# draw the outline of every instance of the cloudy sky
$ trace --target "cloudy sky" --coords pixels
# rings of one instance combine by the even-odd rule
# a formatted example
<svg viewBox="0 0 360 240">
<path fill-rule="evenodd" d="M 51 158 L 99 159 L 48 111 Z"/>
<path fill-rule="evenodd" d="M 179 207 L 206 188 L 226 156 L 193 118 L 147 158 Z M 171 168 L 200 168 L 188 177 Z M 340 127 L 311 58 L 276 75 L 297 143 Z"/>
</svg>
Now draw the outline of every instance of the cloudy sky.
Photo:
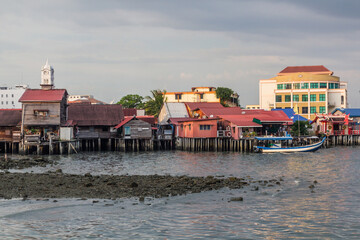
<svg viewBox="0 0 360 240">
<path fill-rule="evenodd" d="M 360 107 L 360 1 L 356 0 L 220 0 L 162 1 L 152 0 L 106 1 L 90 0 L 24 1 L 2 0 L 0 4 L 0 85 L 12 86 L 21 83 L 29 84 L 33 88 L 39 87 L 41 66 L 45 64 L 47 58 L 55 70 L 55 85 L 59 88 L 66 88 L 70 94 L 91 94 L 103 101 L 119 100 L 123 95 L 130 94 L 148 95 L 151 89 L 164 89 L 168 91 L 186 91 L 195 86 L 221 86 L 228 87 L 239 93 L 241 105 L 258 104 L 258 80 L 273 77 L 286 66 L 323 65 L 331 70 L 344 81 L 348 82 L 349 103 L 351 107 Z"/>
</svg>

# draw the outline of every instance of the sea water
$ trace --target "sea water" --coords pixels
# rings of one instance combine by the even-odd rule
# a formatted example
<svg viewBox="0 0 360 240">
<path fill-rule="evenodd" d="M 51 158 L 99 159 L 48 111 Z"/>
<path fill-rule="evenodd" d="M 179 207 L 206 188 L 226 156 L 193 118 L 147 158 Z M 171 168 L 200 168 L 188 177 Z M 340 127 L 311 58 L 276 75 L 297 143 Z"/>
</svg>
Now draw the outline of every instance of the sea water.
<svg viewBox="0 0 360 240">
<path fill-rule="evenodd" d="M 93 152 L 66 156 L 48 156 L 59 163 L 45 167 L 36 167 L 20 170 L 10 170 L 14 172 L 33 172 L 40 173 L 61 168 L 64 173 L 79 174 L 92 173 L 90 174 L 138 175 L 159 174 L 226 177 L 230 176 L 243 177 L 250 177 L 256 180 L 264 180 L 281 177 L 284 181 L 278 186 L 262 188 L 256 191 L 249 187 L 233 190 L 225 188 L 220 190 L 156 199 L 150 197 L 139 203 L 138 198 L 120 199 L 33 199 L 22 201 L 22 199 L 0 200 L 0 239 L 82 239 L 86 238 L 101 239 L 290 239 L 360 239 L 360 147 L 336 147 L 320 150 L 314 153 L 272 154 L 218 153 L 211 152 L 195 153 L 178 151 L 129 153 L 106 152 L 100 153 Z M 243 197 L 245 201 L 239 202 L 229 201 L 231 197 Z M 312 184 L 316 188 L 309 188 Z"/>
</svg>

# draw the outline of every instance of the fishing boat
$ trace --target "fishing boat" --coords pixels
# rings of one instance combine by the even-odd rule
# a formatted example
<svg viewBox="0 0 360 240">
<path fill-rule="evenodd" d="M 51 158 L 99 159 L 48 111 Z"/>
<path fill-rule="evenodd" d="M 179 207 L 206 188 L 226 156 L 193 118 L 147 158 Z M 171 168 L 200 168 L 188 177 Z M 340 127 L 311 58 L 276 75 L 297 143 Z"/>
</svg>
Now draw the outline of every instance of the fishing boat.
<svg viewBox="0 0 360 240">
<path fill-rule="evenodd" d="M 312 152 L 317 150 L 321 147 L 324 142 L 326 138 L 325 136 L 321 141 L 312 144 L 300 146 L 290 147 L 292 146 L 282 146 L 282 142 L 285 141 L 293 140 L 293 138 L 288 136 L 284 137 L 257 137 L 255 138 L 261 142 L 265 143 L 264 146 L 255 146 L 254 148 L 255 152 L 269 153 L 282 152 L 280 153 L 299 152 Z"/>
</svg>

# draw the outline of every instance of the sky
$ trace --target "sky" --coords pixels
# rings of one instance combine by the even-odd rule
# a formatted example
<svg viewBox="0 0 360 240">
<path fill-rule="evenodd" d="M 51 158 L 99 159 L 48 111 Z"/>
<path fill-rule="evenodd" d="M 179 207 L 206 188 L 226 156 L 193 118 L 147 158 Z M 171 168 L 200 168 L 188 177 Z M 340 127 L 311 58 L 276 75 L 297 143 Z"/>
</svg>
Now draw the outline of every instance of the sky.
<svg viewBox="0 0 360 240">
<path fill-rule="evenodd" d="M 90 94 L 100 100 L 107 102 L 116 101 L 128 94 L 150 95 L 150 90 L 159 89 L 169 91 L 190 91 L 191 87 L 202 86 L 229 87 L 239 94 L 241 105 L 258 104 L 259 80 L 275 77 L 277 73 L 289 66 L 324 65 L 343 81 L 348 82 L 348 100 L 351 107 L 360 107 L 360 1 L 356 0 L 195 0 L 170 1 L 166 0 L 132 0 L 128 1 L 114 0 L 102 0 L 22 1 L 2 0 L 0 4 L 0 85 L 9 87 L 19 84 L 29 84 L 31 88 L 38 88 L 40 83 L 40 72 L 47 59 L 55 71 L 55 87 L 66 88 L 70 94 Z"/>
</svg>

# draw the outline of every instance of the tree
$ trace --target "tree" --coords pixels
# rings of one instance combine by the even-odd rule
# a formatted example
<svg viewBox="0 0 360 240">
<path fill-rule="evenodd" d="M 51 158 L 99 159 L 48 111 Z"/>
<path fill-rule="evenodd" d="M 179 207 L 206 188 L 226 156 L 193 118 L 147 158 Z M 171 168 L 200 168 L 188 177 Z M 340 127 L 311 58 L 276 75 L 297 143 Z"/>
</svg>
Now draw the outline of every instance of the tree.
<svg viewBox="0 0 360 240">
<path fill-rule="evenodd" d="M 300 135 L 308 135 L 308 130 L 311 129 L 311 125 L 306 121 L 295 121 L 291 128 L 291 134 L 294 136 L 298 136 L 299 134 L 299 126 L 300 128 Z"/>
<path fill-rule="evenodd" d="M 165 95 L 166 91 L 164 90 L 162 91 L 158 89 L 156 90 L 152 90 L 151 92 L 152 96 L 146 96 L 145 99 L 146 100 L 145 105 L 145 110 L 147 115 L 152 115 L 156 117 L 159 115 L 160 111 L 165 99 Z"/>
<path fill-rule="evenodd" d="M 223 106 L 227 106 L 228 104 L 233 103 L 237 106 L 238 106 L 238 96 L 235 92 L 235 95 L 234 92 L 232 89 L 224 87 L 220 87 L 216 88 L 216 97 L 219 98 L 220 98 L 220 102 Z"/>
<path fill-rule="evenodd" d="M 144 108 L 143 97 L 139 95 L 135 94 L 129 94 L 121 98 L 121 100 L 116 104 L 120 104 L 125 108 L 133 108 L 140 109 Z"/>
</svg>

